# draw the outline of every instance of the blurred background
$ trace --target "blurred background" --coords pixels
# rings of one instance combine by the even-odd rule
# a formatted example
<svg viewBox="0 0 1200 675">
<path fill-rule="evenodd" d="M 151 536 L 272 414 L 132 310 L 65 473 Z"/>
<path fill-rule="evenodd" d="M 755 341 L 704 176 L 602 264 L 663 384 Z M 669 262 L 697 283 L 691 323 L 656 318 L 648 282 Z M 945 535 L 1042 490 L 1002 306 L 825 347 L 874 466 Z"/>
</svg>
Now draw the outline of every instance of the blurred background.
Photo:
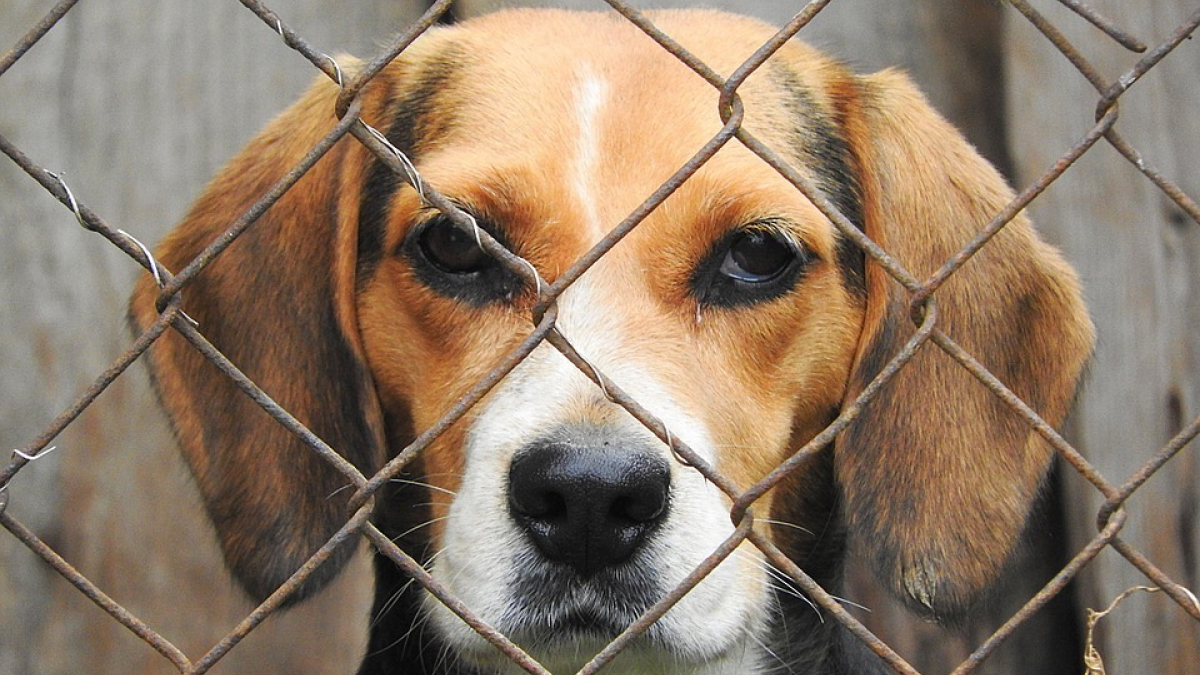
<svg viewBox="0 0 1200 675">
<path fill-rule="evenodd" d="M 94 0 L 80 4 L 0 79 L 0 135 L 64 179 L 81 203 L 149 245 L 176 223 L 208 178 L 272 116 L 297 97 L 317 73 L 269 27 L 236 2 Z M 1099 333 L 1097 353 L 1067 432 L 1070 439 L 1110 481 L 1122 483 L 1200 414 L 1200 222 L 1103 140 L 1033 203 L 1031 211 L 1043 235 L 1061 248 L 1081 273 Z M 53 443 L 58 449 L 25 468 L 7 488 L 10 512 L 107 593 L 195 658 L 223 636 L 251 610 L 224 571 L 211 529 L 139 366 L 135 365 Z M 995 0 L 834 0 L 799 36 L 866 72 L 894 65 L 908 70 L 939 108 L 1021 189 L 1041 176 L 1094 125 L 1098 93 L 1073 65 L 1012 6 Z M 78 226 L 73 215 L 11 162 L 0 162 L 0 449 L 21 448 L 40 433 L 132 342 L 124 327 L 124 303 L 141 268 L 113 247 Z M 12 536 L 0 531 L 0 675 L 173 673 L 172 664 L 86 599 Z M 846 596 L 870 609 L 857 615 L 923 673 L 948 673 L 1093 537 L 1102 496 L 1069 467 L 1061 471 L 1010 589 L 963 631 L 951 632 L 911 619 L 857 573 Z M 214 673 L 352 673 L 363 650 L 369 603 L 369 568 L 363 561 L 315 600 L 269 620 L 215 668 Z M 1188 40 L 1122 97 L 1117 128 L 1150 166 L 1196 199 L 1200 188 L 1200 45 Z M 1081 673 L 1087 607 L 1101 609 L 1125 589 L 1149 582 L 1125 557 L 1106 549 L 1056 601 L 1020 629 L 977 673 Z M 1123 538 L 1179 584 L 1196 588 L 1200 553 L 1197 507 L 1200 449 L 1192 442 L 1131 497 Z M 1200 625 L 1162 593 L 1133 596 L 1096 629 L 1109 673 L 1193 674 L 1200 659 Z M 429 4 L 410 0 L 269 0 L 268 5 L 319 51 L 371 57 Z M 1186 0 L 1094 0 L 1090 5 L 1152 48 L 1166 40 L 1197 8 Z M 1032 3 L 1112 83 L 1143 56 L 1129 51 L 1055 0 Z M 49 0 L 2 0 L 0 4 L 0 49 L 12 45 L 55 6 Z M 725 0 L 702 3 L 783 23 L 805 3 L 773 0 Z M 600 0 L 537 3 L 460 0 L 448 20 L 462 20 L 507 5 L 542 5 L 607 10 Z M 638 7 L 692 6 L 697 3 L 661 1 Z"/>
</svg>

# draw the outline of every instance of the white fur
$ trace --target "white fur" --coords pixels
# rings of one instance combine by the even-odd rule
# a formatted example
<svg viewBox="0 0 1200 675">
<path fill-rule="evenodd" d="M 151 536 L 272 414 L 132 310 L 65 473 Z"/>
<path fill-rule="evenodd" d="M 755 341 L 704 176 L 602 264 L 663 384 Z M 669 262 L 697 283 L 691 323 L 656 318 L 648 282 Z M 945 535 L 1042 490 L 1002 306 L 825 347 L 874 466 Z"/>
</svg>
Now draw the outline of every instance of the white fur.
<svg viewBox="0 0 1200 675">
<path fill-rule="evenodd" d="M 579 124 L 574 162 L 571 172 L 573 191 L 582 204 L 587 225 L 592 232 L 601 233 L 602 226 L 595 189 L 600 155 L 600 116 L 608 97 L 609 85 L 589 68 L 584 68 L 579 77 L 580 81 L 577 87 L 575 104 Z"/>
</svg>

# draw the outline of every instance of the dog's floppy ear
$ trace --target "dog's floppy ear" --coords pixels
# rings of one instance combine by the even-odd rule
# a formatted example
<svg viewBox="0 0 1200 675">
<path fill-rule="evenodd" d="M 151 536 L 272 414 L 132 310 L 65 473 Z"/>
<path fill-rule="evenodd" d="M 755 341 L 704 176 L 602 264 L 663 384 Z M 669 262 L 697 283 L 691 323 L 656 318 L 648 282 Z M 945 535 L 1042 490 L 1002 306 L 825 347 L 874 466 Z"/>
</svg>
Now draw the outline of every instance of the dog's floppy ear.
<svg viewBox="0 0 1200 675">
<path fill-rule="evenodd" d="M 344 137 L 291 189 L 182 291 L 182 309 L 199 324 L 199 331 L 284 408 L 365 473 L 380 465 L 382 451 L 380 406 L 361 355 L 354 308 L 354 258 L 363 147 Z M 348 519 L 349 481 L 255 404 L 178 334 L 170 330 L 150 349 L 149 360 L 156 389 L 199 486 L 231 571 L 252 597 L 262 599 L 278 587 Z M 336 86 L 323 81 L 267 127 L 223 169 L 155 254 L 168 269 L 179 272 L 305 156 L 335 125 Z M 129 314 L 135 331 L 155 321 L 158 289 L 147 274 L 136 287 Z M 331 579 L 354 551 L 348 544 L 318 571 L 291 601 L 306 596 Z"/>
<path fill-rule="evenodd" d="M 882 581 L 919 613 L 952 622 L 986 592 L 1015 550 L 1053 455 L 1044 441 L 994 394 L 933 343 L 927 343 L 839 438 L 834 457 L 852 546 L 869 557 Z M 928 278 L 1014 197 L 1002 178 L 924 99 L 901 73 L 886 72 L 861 78 L 844 118 L 846 136 L 860 165 L 866 233 L 920 279 Z M 1093 334 L 1075 274 L 1055 250 L 1039 239 L 1024 215 L 1018 216 L 935 293 L 940 329 L 965 348 L 1052 425 L 1060 422 L 1072 401 L 1077 379 L 1091 350 Z M 847 396 L 852 401 L 913 334 L 908 293 L 877 264 L 867 268 L 867 315 Z"/>
</svg>

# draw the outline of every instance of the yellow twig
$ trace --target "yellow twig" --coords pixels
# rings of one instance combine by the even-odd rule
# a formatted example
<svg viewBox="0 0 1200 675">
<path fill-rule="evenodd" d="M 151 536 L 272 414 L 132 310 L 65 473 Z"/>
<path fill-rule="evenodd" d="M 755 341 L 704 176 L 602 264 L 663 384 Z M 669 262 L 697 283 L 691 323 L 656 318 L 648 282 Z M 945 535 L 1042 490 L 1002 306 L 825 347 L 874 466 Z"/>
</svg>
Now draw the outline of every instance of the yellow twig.
<svg viewBox="0 0 1200 675">
<path fill-rule="evenodd" d="M 1088 608 L 1087 632 L 1084 655 L 1085 675 L 1106 675 L 1105 667 L 1100 653 L 1094 645 L 1094 630 L 1098 622 L 1116 609 L 1118 605 L 1135 592 L 1141 591 L 1149 593 L 1157 592 L 1161 589 L 1155 587 L 1137 586 L 1128 589 L 1117 596 L 1107 608 L 1099 612 Z"/>
</svg>

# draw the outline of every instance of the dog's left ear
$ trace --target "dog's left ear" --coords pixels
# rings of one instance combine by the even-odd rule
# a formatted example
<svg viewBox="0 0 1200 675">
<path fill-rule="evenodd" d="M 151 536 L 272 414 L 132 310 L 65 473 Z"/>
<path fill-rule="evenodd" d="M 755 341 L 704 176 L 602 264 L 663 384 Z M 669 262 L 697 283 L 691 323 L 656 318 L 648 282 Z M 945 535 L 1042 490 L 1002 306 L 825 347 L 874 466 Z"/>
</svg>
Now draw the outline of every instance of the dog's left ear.
<svg viewBox="0 0 1200 675">
<path fill-rule="evenodd" d="M 835 465 L 852 547 L 868 556 L 881 580 L 920 614 L 953 622 L 986 593 L 1016 549 L 1053 456 L 1046 443 L 1002 401 L 931 341 L 896 375 L 836 442 Z M 994 169 L 926 101 L 902 74 L 886 72 L 856 79 L 855 96 L 844 102 L 844 133 L 860 166 L 866 233 L 919 279 L 928 278 L 1012 200 L 1014 195 Z M 1060 422 L 1071 404 L 1079 375 L 1092 347 L 1093 333 L 1075 273 L 1053 248 L 1040 240 L 1023 214 L 1012 221 L 937 291 L 938 328 L 960 344 L 1052 425 Z M 846 400 L 851 402 L 913 334 L 908 293 L 875 263 L 867 263 L 866 319 Z"/>
<path fill-rule="evenodd" d="M 381 465 L 383 450 L 380 406 L 360 348 L 355 306 L 356 229 L 367 151 L 351 138 L 343 138 L 275 204 L 182 290 L 182 309 L 198 323 L 198 330 L 272 398 L 367 475 Z M 271 593 L 347 521 L 351 484 L 301 440 L 274 420 L 179 335 L 170 330 L 150 349 L 149 362 L 157 391 L 198 484 L 231 571 L 251 596 L 260 601 Z M 259 134 L 225 167 L 155 253 L 166 267 L 178 273 L 214 241 L 322 140 L 337 122 L 334 113 L 339 87 L 323 80 Z M 157 286 L 144 274 L 130 304 L 131 324 L 140 332 L 156 319 Z M 337 574 L 354 550 L 347 544 L 290 599 L 312 593 Z"/>
</svg>

